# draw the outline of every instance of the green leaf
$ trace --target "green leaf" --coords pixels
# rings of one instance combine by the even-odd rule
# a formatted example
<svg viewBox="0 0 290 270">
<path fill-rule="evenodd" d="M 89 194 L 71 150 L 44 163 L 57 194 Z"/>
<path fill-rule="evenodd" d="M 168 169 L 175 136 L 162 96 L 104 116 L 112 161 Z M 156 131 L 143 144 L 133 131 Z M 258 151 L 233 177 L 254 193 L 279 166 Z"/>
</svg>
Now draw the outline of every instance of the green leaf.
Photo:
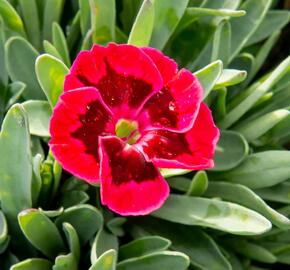
<svg viewBox="0 0 290 270">
<path fill-rule="evenodd" d="M 18 37 L 12 37 L 6 42 L 5 47 L 5 59 L 7 66 L 8 73 L 12 80 L 13 81 L 21 81 L 26 84 L 27 88 L 23 94 L 25 98 L 30 99 L 43 99 L 44 97 L 43 93 L 38 83 L 34 70 L 34 64 L 37 57 L 38 53 L 24 38 Z"/>
<path fill-rule="evenodd" d="M 84 191 L 78 190 L 74 190 L 63 194 L 62 198 L 61 196 L 60 204 L 65 208 L 72 207 L 72 206 L 86 203 L 89 199 L 89 196 Z"/>
<path fill-rule="evenodd" d="M 60 163 L 57 162 L 59 161 L 54 160 L 53 167 L 54 185 L 53 183 L 52 197 L 54 197 L 57 193 L 59 189 L 61 179 L 62 175 L 62 168 L 60 164 Z"/>
<path fill-rule="evenodd" d="M 6 0 L 2 0 L 1 2 L 0 0 L 0 14 L 3 19 L 4 22 L 6 27 L 11 31 L 21 36 L 26 37 L 26 34 L 24 28 L 23 23 L 20 17 L 11 4 Z"/>
<path fill-rule="evenodd" d="M 49 261 L 45 259 L 37 258 L 30 258 L 32 259 L 27 259 L 18 263 L 13 265 L 10 269 L 13 270 L 51 270 L 52 268 L 52 263 Z"/>
<path fill-rule="evenodd" d="M 111 249 L 101 255 L 97 260 L 89 269 L 90 270 L 115 270 L 116 268 L 117 254 L 115 250 Z"/>
<path fill-rule="evenodd" d="M 147 270 L 148 268 L 153 269 L 166 270 L 172 268 L 172 269 L 185 270 L 189 265 L 189 260 L 187 256 L 182 253 L 178 252 L 168 251 L 162 251 L 136 258 L 129 259 L 121 262 L 117 264 L 117 270 Z"/>
<path fill-rule="evenodd" d="M 263 247 L 259 245 L 252 243 L 249 242 L 243 239 L 242 240 L 233 238 L 234 239 L 229 239 L 226 243 L 229 247 L 232 250 L 246 257 L 259 262 L 268 263 L 274 263 L 278 260 L 277 259 L 273 254 Z"/>
<path fill-rule="evenodd" d="M 195 227 L 191 227 L 172 223 L 147 217 L 138 222 L 138 228 L 140 228 L 151 234 L 157 234 L 161 236 L 171 240 L 172 242 L 170 249 L 181 252 L 189 256 L 191 264 L 195 266 L 199 269 L 206 270 L 210 269 L 221 270 L 231 270 L 231 266 L 222 253 L 217 245 L 214 240 L 201 230 Z M 137 227 L 134 225 L 133 229 Z"/>
<path fill-rule="evenodd" d="M 254 89 L 249 96 L 248 96 L 243 100 L 225 116 L 225 117 L 219 124 L 220 127 L 225 129 L 229 127 L 243 116 L 260 98 L 280 80 L 289 73 L 290 69 L 290 56 L 284 60 L 262 83 L 257 85 L 257 88 Z"/>
<path fill-rule="evenodd" d="M 222 61 L 224 66 L 227 66 L 228 60 L 230 56 L 231 44 L 231 26 L 228 20 L 224 20 L 218 25 L 213 38 L 213 44 L 212 49 L 211 62 L 218 60 Z"/>
<path fill-rule="evenodd" d="M 34 246 L 44 254 L 50 258 L 54 258 L 57 255 L 65 250 L 64 244 L 60 234 L 57 228 L 53 222 L 49 218 L 39 211 L 35 209 L 29 209 L 21 212 L 18 216 L 18 220 L 22 231 L 26 237 L 31 243 Z"/>
<path fill-rule="evenodd" d="M 182 192 L 187 192 L 189 190 L 191 183 L 190 179 L 180 176 L 182 177 L 174 177 L 167 179 L 167 181 L 171 188 L 175 189 Z"/>
<path fill-rule="evenodd" d="M 65 233 L 69 247 L 70 250 L 73 255 L 76 259 L 77 262 L 80 258 L 80 244 L 78 236 L 76 231 L 72 226 L 71 224 L 67 223 L 63 223 L 63 229 Z"/>
<path fill-rule="evenodd" d="M 43 26 L 43 39 L 46 40 L 51 41 L 52 39 L 52 27 L 54 22 L 59 22 L 63 11 L 64 3 L 66 1 L 62 0 L 48 0 L 50 1 L 45 1 L 44 11 Z"/>
<path fill-rule="evenodd" d="M 153 216 L 173 222 L 189 225 L 203 226 L 220 230 L 234 234 L 245 235 L 252 235 L 261 234 L 271 229 L 271 223 L 261 215 L 254 211 L 237 204 L 210 199 L 177 195 L 170 195 L 162 208 L 152 213 Z"/>
<path fill-rule="evenodd" d="M 142 5 L 134 22 L 134 24 L 130 33 L 128 41 L 128 44 L 130 44 L 138 46 L 147 46 L 149 45 L 153 29 L 154 21 L 154 0 L 144 0 Z"/>
<path fill-rule="evenodd" d="M 7 110 L 20 99 L 24 92 L 26 88 L 26 85 L 21 82 L 14 82 L 8 85 L 8 90 L 7 90 L 9 94 L 11 94 L 8 101 L 6 103 L 5 110 Z"/>
<path fill-rule="evenodd" d="M 216 105 L 213 108 L 213 114 L 215 117 L 215 121 L 217 121 L 225 116 L 227 111 L 227 98 L 228 92 L 227 88 L 220 88 L 216 93 L 216 102 L 215 100 Z M 210 96 L 207 101 L 209 105 L 210 104 L 212 103 L 212 99 Z"/>
<path fill-rule="evenodd" d="M 42 208 L 38 208 L 39 211 L 44 214 L 48 217 L 50 218 L 54 218 L 59 216 L 64 212 L 64 208 L 62 207 L 58 208 L 60 209 L 54 210 L 43 210 Z"/>
<path fill-rule="evenodd" d="M 32 170 L 30 144 L 30 137 L 28 127 L 28 122 L 26 114 L 22 106 L 17 104 L 12 107 L 8 112 L 3 122 L 2 129 L 0 136 L 0 152 L 2 153 L 0 163 L 0 173 L 1 177 L 0 184 L 0 193 L 1 209 L 5 214 L 7 219 L 11 225 L 10 230 L 14 233 L 19 230 L 17 223 L 17 215 L 21 210 L 29 208 L 32 206 L 31 192 Z"/>
<path fill-rule="evenodd" d="M 6 241 L 8 237 L 8 225 L 5 217 L 2 211 L 0 211 L 0 247 L 2 247 L 3 243 L 6 242 Z"/>
<path fill-rule="evenodd" d="M 173 0 L 169 1 L 165 0 L 156 0 L 154 4 L 155 10 L 155 17 L 153 31 L 150 46 L 162 50 L 178 24 L 178 23 L 183 15 L 188 4 L 188 0 Z"/>
<path fill-rule="evenodd" d="M 204 92 L 203 97 L 206 98 L 215 85 L 222 73 L 222 67 L 223 65 L 221 61 L 219 60 L 212 63 L 200 70 L 194 73 L 194 74 L 198 79 L 202 86 Z"/>
<path fill-rule="evenodd" d="M 249 148 L 247 141 L 238 133 L 233 131 L 226 131 L 222 130 L 220 135 L 220 139 L 219 139 L 214 158 L 214 162 L 215 166 L 210 170 L 215 171 L 222 171 L 229 170 L 235 167 L 243 161 L 248 154 Z"/>
<path fill-rule="evenodd" d="M 180 32 L 191 25 L 192 23 L 205 16 L 210 16 L 208 17 L 215 21 L 216 26 L 222 18 L 224 16 L 226 20 L 229 17 L 240 17 L 245 15 L 247 13 L 243 10 L 236 10 L 232 9 L 220 8 L 220 4 L 219 7 L 210 8 L 190 7 L 186 8 L 186 10 L 177 27 L 175 34 Z M 225 2 L 223 1 L 219 1 L 215 3 L 221 4 L 219 3 Z M 212 16 L 218 17 L 218 21 L 216 18 L 209 17 Z"/>
<path fill-rule="evenodd" d="M 213 9 L 207 8 L 194 7 L 190 7 L 185 11 L 192 16 L 196 16 L 200 17 L 201 16 L 207 16 L 212 15 L 210 16 L 227 17 L 241 17 L 246 15 L 246 12 L 243 10 L 239 10 L 220 8 L 211 8 Z"/>
<path fill-rule="evenodd" d="M 55 57 L 61 61 L 62 61 L 62 57 L 61 56 L 57 50 L 54 46 L 54 45 L 49 42 L 50 41 L 44 40 L 43 43 L 43 45 L 45 53 L 49 54 L 50 55 Z"/>
<path fill-rule="evenodd" d="M 250 188 L 254 189 L 272 186 L 284 181 L 289 178 L 290 169 L 289 165 L 290 159 L 290 151 L 274 151 L 267 151 L 256 153 L 250 155 L 237 167 L 230 171 L 223 173 L 222 178 L 231 182 L 242 184 Z"/>
<path fill-rule="evenodd" d="M 239 7 L 246 11 L 246 15 L 242 17 L 238 18 L 231 18 L 232 33 L 231 46 L 232 50 L 231 55 L 229 61 L 233 60 L 233 59 L 242 49 L 258 27 L 264 18 L 271 4 L 271 0 L 247 0 Z"/>
<path fill-rule="evenodd" d="M 271 10 L 269 11 L 268 11 L 265 17 L 259 26 L 251 37 L 246 44 L 246 46 L 249 46 L 258 42 L 266 38 L 272 34 L 274 32 L 281 29 L 289 22 L 290 18 L 290 12 L 286 10 Z"/>
<path fill-rule="evenodd" d="M 54 107 L 56 104 L 60 95 L 63 91 L 63 87 L 65 75 L 68 74 L 69 70 L 61 61 L 54 57 L 46 54 L 45 54 L 38 57 L 36 61 L 35 68 L 38 80 L 51 106 Z"/>
<path fill-rule="evenodd" d="M 50 137 L 49 129 L 49 125 L 50 119 L 52 113 L 51 108 L 48 102 L 44 101 L 32 100 L 30 100 L 23 103 L 22 104 L 24 108 L 27 113 L 30 133 L 33 135 L 44 137 Z"/>
<path fill-rule="evenodd" d="M 79 42 L 81 29 L 80 28 L 80 11 L 78 11 L 73 18 L 71 24 L 69 25 L 70 27 L 68 32 L 67 30 L 67 42 L 68 48 L 70 52 L 74 49 L 78 42 Z"/>
<path fill-rule="evenodd" d="M 76 261 L 72 253 L 70 253 L 66 255 L 60 255 L 56 257 L 55 262 L 55 263 L 52 269 L 55 270 L 78 270 L 78 266 Z"/>
<path fill-rule="evenodd" d="M 248 188 L 242 185 L 224 182 L 210 182 L 209 186 L 204 196 L 213 197 L 220 197 L 223 199 L 242 205 L 258 212 L 264 216 L 274 224 L 278 227 L 282 229 L 290 229 L 290 220 L 276 211 L 265 203 L 258 195 Z"/>
<path fill-rule="evenodd" d="M 70 223 L 74 228 L 77 232 L 80 240 L 81 246 L 82 246 L 88 242 L 98 230 L 102 227 L 103 223 L 103 219 L 101 213 L 94 207 L 90 205 L 80 205 L 72 207 L 66 209 L 63 214 L 58 217 L 55 221 L 56 225 L 60 228 L 64 222 Z M 94 223 L 94 226 L 90 225 Z M 82 222 L 85 220 L 87 222 Z"/>
<path fill-rule="evenodd" d="M 290 195 L 289 197 L 290 191 L 290 184 L 289 182 L 285 182 L 274 186 L 263 188 L 255 190 L 256 193 L 264 199 L 270 201 L 283 203 L 290 204 Z"/>
<path fill-rule="evenodd" d="M 29 0 L 31 1 L 23 0 L 19 0 L 19 5 L 24 21 L 26 32 L 27 30 L 28 39 L 35 48 L 40 49 L 41 45 L 40 23 L 36 0 Z"/>
<path fill-rule="evenodd" d="M 166 178 L 173 176 L 182 175 L 187 173 L 191 171 L 190 170 L 182 169 L 160 169 L 161 175 Z"/>
<path fill-rule="evenodd" d="M 160 237 L 161 236 L 149 236 L 145 237 L 139 238 L 124 245 L 120 247 L 119 252 L 119 256 L 118 256 L 120 261 L 131 258 L 136 257 L 138 257 L 153 253 L 158 251 L 162 251 L 167 249 L 171 244 L 171 243 L 168 239 Z"/>
<path fill-rule="evenodd" d="M 89 0 L 91 13 L 92 37 L 93 44 L 94 43 L 100 44 L 104 45 L 111 41 L 115 40 L 115 20 L 116 15 L 115 4 L 115 0 Z"/>
<path fill-rule="evenodd" d="M 245 52 L 238 55 L 238 56 L 234 58 L 234 60 L 230 63 L 229 68 L 234 69 L 241 70 L 246 72 L 247 78 L 256 70 L 254 70 L 255 66 L 255 59 L 253 55 L 249 53 Z M 245 87 L 247 79 L 245 79 L 243 83 L 234 87 L 234 90 L 239 91 L 239 89 L 243 89 Z M 237 101 L 233 107 L 231 103 L 229 103 L 228 109 L 231 109 L 237 105 L 241 101 Z M 244 95 L 248 92 L 244 91 L 239 94 Z"/>
<path fill-rule="evenodd" d="M 80 14 L 80 27 L 82 35 L 83 37 L 87 33 L 90 28 L 91 19 L 90 10 L 90 4 L 88 0 L 79 0 Z"/>
<path fill-rule="evenodd" d="M 55 263 L 54 267 L 53 265 L 53 270 L 78 270 L 78 266 L 80 255 L 80 245 L 79 241 L 78 236 L 74 228 L 68 223 L 63 223 L 63 229 L 65 233 L 69 247 L 71 252 L 69 254 L 65 255 L 60 255 L 56 258 Z"/>
<path fill-rule="evenodd" d="M 9 78 L 8 77 L 5 60 L 5 51 L 4 47 L 6 39 L 5 38 L 5 26 L 2 18 L 0 15 L 0 86 L 3 87 L 7 86 Z M 2 95 L 4 94 L 0 94 L 3 99 Z"/>
<path fill-rule="evenodd" d="M 118 250 L 118 246 L 119 246 L 118 242 L 118 238 L 114 235 L 109 232 L 108 232 L 102 228 L 102 229 L 99 230 L 96 236 L 91 249 L 91 255 L 90 253 L 91 262 L 92 264 L 96 263 L 97 259 L 98 258 L 104 253 L 108 250 L 113 249 L 116 251 Z"/>
<path fill-rule="evenodd" d="M 228 69 L 224 69 L 221 75 L 217 81 L 214 87 L 214 89 L 218 89 L 238 84 L 245 80 L 247 76 L 247 72 L 243 70 Z"/>
<path fill-rule="evenodd" d="M 246 78 L 245 84 L 248 84 L 254 77 L 260 69 L 262 65 L 263 65 L 271 50 L 277 41 L 280 36 L 281 32 L 279 31 L 275 31 L 277 32 L 273 32 L 273 33 L 269 38 L 260 48 L 258 52 L 255 57 L 253 65 L 249 74 L 248 72 L 247 80 Z"/>
<path fill-rule="evenodd" d="M 41 189 L 42 184 L 41 173 L 41 168 L 43 160 L 43 156 L 41 154 L 37 154 L 33 157 L 32 162 L 33 168 L 32 187 L 31 186 L 32 198 L 33 206 L 37 204 L 39 196 Z"/>
<path fill-rule="evenodd" d="M 61 56 L 64 62 L 67 66 L 69 66 L 71 65 L 69 53 L 67 44 L 64 33 L 63 32 L 59 24 L 55 22 L 53 23 L 52 36 L 53 44 Z"/>
<path fill-rule="evenodd" d="M 208 186 L 208 179 L 207 175 L 205 171 L 198 171 L 194 176 L 186 193 L 186 195 L 191 196 L 202 196 L 204 192 L 205 192 Z"/>
<path fill-rule="evenodd" d="M 125 233 L 123 228 L 122 227 L 127 220 L 126 218 L 122 217 L 115 217 L 107 222 L 107 228 L 115 235 L 120 237 L 124 236 Z"/>
<path fill-rule="evenodd" d="M 289 111 L 281 109 L 282 110 L 278 110 L 271 112 L 251 121 L 246 120 L 235 127 L 234 130 L 238 131 L 239 132 L 244 136 L 246 140 L 250 142 L 258 138 L 264 134 L 289 115 Z"/>
</svg>

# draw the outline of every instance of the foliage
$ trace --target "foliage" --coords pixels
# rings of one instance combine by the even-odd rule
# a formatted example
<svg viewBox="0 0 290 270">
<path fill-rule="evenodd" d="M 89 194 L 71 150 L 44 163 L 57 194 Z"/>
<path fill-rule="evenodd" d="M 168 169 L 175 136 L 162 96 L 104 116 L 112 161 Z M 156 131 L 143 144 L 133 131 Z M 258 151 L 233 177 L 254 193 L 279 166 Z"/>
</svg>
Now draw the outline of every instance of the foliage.
<svg viewBox="0 0 290 270">
<path fill-rule="evenodd" d="M 290 222 L 288 218 L 290 209 L 290 155 L 287 149 L 290 138 L 289 98 L 290 94 L 290 56 L 263 74 L 261 70 L 269 54 L 279 38 L 282 28 L 290 21 L 290 11 L 275 9 L 277 1 L 265 0 L 143 0 L 108 0 L 29 0 L 0 0 L 0 119 L 2 126 L 0 137 L 0 263 L 1 269 L 23 270 L 44 269 L 65 270 L 85 269 L 96 270 L 190 269 L 231 270 L 286 269 L 290 262 Z M 212 109 L 215 119 L 222 131 L 215 158 L 216 164 L 214 169 L 208 171 L 192 172 L 180 170 L 162 170 L 170 185 L 172 194 L 164 206 L 150 216 L 130 218 L 117 217 L 99 204 L 99 187 L 93 187 L 67 174 L 54 159 L 47 146 L 49 136 L 48 125 L 52 109 L 61 93 L 63 80 L 78 50 L 90 48 L 93 43 L 105 44 L 110 41 L 156 47 L 192 71 L 199 79 L 204 89 L 204 99 Z"/>
</svg>

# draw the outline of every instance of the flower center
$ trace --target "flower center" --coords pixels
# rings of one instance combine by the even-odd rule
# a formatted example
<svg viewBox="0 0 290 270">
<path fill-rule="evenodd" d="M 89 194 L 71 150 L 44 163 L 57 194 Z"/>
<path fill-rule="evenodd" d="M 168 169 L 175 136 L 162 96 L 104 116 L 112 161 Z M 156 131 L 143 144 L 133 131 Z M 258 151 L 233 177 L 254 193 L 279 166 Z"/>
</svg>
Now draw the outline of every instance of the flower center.
<svg viewBox="0 0 290 270">
<path fill-rule="evenodd" d="M 128 143 L 128 144 L 132 144 L 136 142 L 139 136 L 138 127 L 138 123 L 135 121 L 133 121 L 125 119 L 120 119 L 115 126 L 115 130 L 116 136 L 122 139 Z"/>
</svg>

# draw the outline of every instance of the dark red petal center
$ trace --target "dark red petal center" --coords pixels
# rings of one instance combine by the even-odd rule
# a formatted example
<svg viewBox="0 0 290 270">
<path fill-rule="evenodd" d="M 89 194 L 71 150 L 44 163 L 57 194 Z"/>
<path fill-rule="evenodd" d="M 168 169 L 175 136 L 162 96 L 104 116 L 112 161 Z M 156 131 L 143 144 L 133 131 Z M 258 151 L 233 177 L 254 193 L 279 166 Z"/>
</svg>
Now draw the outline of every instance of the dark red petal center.
<svg viewBox="0 0 290 270">
<path fill-rule="evenodd" d="M 150 93 L 151 93 L 152 89 L 152 85 L 141 79 L 136 78 L 135 76 L 117 73 L 110 65 L 106 59 L 104 59 L 106 66 L 106 75 L 101 78 L 97 83 L 90 81 L 87 77 L 83 76 L 82 72 L 78 72 L 76 76 L 85 86 L 92 86 L 97 88 L 100 92 L 105 103 L 108 105 L 113 107 L 121 105 L 123 102 L 134 108 L 139 107 Z"/>
<path fill-rule="evenodd" d="M 104 142 L 103 144 L 108 157 L 110 157 L 109 162 L 109 167 L 111 168 L 111 172 L 112 180 L 115 185 L 119 185 L 132 181 L 140 183 L 144 181 L 149 181 L 158 177 L 158 173 L 152 163 L 147 163 L 143 155 L 136 149 L 131 146 L 127 145 L 124 148 L 124 144 L 117 140 L 113 140 L 109 143 Z"/>
<path fill-rule="evenodd" d="M 108 134 L 106 131 L 106 124 L 112 120 L 111 116 L 104 107 L 99 100 L 95 100 L 95 101 L 88 103 L 86 107 L 86 113 L 79 115 L 79 121 L 81 122 L 81 126 L 75 131 L 71 133 L 72 137 L 80 140 L 84 144 L 86 149 L 86 153 L 91 155 L 95 158 L 97 162 L 99 162 L 98 147 L 99 149 L 98 140 L 98 136 L 111 135 L 111 133 Z"/>
</svg>

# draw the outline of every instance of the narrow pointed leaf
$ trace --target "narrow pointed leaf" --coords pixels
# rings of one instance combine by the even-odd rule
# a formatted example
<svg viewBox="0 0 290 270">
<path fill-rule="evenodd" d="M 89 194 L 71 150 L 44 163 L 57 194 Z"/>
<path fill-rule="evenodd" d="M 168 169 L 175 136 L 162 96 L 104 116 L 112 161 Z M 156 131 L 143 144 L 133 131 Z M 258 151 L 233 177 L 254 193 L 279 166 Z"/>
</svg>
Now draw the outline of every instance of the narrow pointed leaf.
<svg viewBox="0 0 290 270">
<path fill-rule="evenodd" d="M 212 63 L 200 70 L 194 73 L 195 77 L 196 75 L 203 88 L 204 93 L 202 97 L 206 98 L 218 80 L 222 73 L 222 66 L 223 66 L 222 62 L 218 60 Z"/>
<path fill-rule="evenodd" d="M 290 220 L 277 212 L 272 208 L 265 203 L 258 195 L 248 188 L 242 185 L 224 182 L 211 182 L 205 194 L 206 196 L 215 197 L 220 197 L 224 199 L 247 207 L 258 212 L 264 216 L 268 219 L 274 224 L 282 229 L 290 229 Z"/>
<path fill-rule="evenodd" d="M 290 69 L 290 55 L 267 77 L 267 79 L 257 86 L 257 88 L 252 91 L 252 93 L 239 103 L 236 107 L 231 110 L 219 124 L 220 128 L 227 128 L 229 127 L 243 116 L 261 97 L 280 80 L 289 73 Z"/>
<path fill-rule="evenodd" d="M 187 0 L 174 0 L 170 1 L 164 0 L 157 0 L 154 5 L 155 9 L 155 17 L 152 37 L 150 45 L 151 46 L 159 49 L 163 49 L 176 27 L 181 18 L 184 13 L 186 8 L 189 1 Z"/>
<path fill-rule="evenodd" d="M 240 8 L 246 11 L 246 15 L 242 17 L 238 18 L 231 18 L 232 33 L 232 37 L 231 44 L 232 51 L 230 60 L 232 60 L 240 51 L 254 33 L 264 18 L 269 8 L 270 8 L 271 0 L 247 0 L 242 4 Z"/>
<path fill-rule="evenodd" d="M 61 56 L 64 62 L 67 66 L 69 66 L 71 65 L 68 48 L 64 33 L 63 32 L 59 24 L 55 22 L 53 24 L 52 37 L 53 43 L 55 47 Z"/>
<path fill-rule="evenodd" d="M 104 45 L 111 41 L 115 41 L 115 19 L 116 15 L 115 4 L 115 0 L 89 0 L 91 13 L 92 36 L 92 41 L 95 43 L 102 44 Z"/>
<path fill-rule="evenodd" d="M 290 12 L 286 10 L 270 10 L 266 15 L 265 17 L 255 32 L 251 37 L 246 44 L 246 46 L 249 46 L 258 42 L 266 38 L 272 34 L 273 32 L 281 29 L 289 22 L 290 18 Z"/>
<path fill-rule="evenodd" d="M 128 39 L 128 44 L 132 44 L 138 46 L 148 46 L 150 42 L 151 36 L 153 30 L 154 18 L 154 0 L 144 0 L 142 5 L 136 18 Z"/>
<path fill-rule="evenodd" d="M 21 12 L 22 12 L 26 31 L 27 31 L 28 38 L 31 43 L 35 48 L 40 49 L 41 43 L 40 25 L 40 21 L 37 6 L 37 0 L 25 1 L 27 0 L 19 0 L 19 4 Z"/>
<path fill-rule="evenodd" d="M 59 22 L 62 14 L 65 1 L 63 0 L 51 0 L 49 1 L 45 1 L 44 11 L 43 26 L 43 39 L 50 41 L 52 41 L 52 28 L 53 22 Z"/>
<path fill-rule="evenodd" d="M 234 85 L 238 84 L 245 80 L 247 76 L 247 72 L 243 70 L 225 69 L 224 68 L 221 75 L 217 81 L 214 87 L 214 89 L 217 89 Z"/>
<path fill-rule="evenodd" d="M 289 164 L 290 160 L 290 151 L 283 151 L 273 150 L 271 151 L 267 151 L 256 153 L 250 155 L 237 167 L 230 171 L 223 173 L 222 178 L 231 182 L 236 183 L 242 184 L 252 189 L 262 188 L 272 186 L 282 182 L 289 178 L 290 170 Z"/>
<path fill-rule="evenodd" d="M 2 0 L 1 2 L 0 0 L 0 14 L 7 28 L 12 31 L 21 36 L 26 37 L 26 34 L 24 28 L 23 23 L 20 17 L 11 4 L 6 0 Z"/>
<path fill-rule="evenodd" d="M 171 195 L 160 209 L 152 213 L 153 216 L 173 222 L 189 225 L 205 226 L 234 234 L 245 235 L 252 235 L 261 234 L 271 229 L 271 223 L 261 215 L 254 211 L 237 204 L 210 199 L 177 195 Z"/>
<path fill-rule="evenodd" d="M 269 130 L 289 115 L 289 111 L 288 110 L 284 110 L 280 109 L 282 110 L 277 110 L 264 115 L 256 119 L 251 121 L 247 121 L 243 122 L 233 129 L 239 132 L 244 136 L 246 140 L 251 141 L 252 141 L 258 138 Z"/>
</svg>

